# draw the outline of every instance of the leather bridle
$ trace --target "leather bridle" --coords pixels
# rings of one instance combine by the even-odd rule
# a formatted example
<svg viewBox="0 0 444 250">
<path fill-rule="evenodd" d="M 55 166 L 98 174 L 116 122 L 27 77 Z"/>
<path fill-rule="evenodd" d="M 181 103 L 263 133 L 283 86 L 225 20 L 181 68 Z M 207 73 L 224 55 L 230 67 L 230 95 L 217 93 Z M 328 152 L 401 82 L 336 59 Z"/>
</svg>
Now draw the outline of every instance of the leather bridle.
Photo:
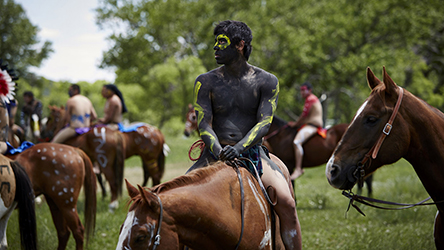
<svg viewBox="0 0 444 250">
<path fill-rule="evenodd" d="M 403 97 L 404 93 L 403 88 L 398 87 L 400 91 L 396 104 L 394 108 L 393 112 L 388 121 L 385 125 L 377 141 L 369 151 L 364 157 L 357 165 L 357 169 L 353 172 L 353 176 L 357 179 L 358 182 L 362 183 L 365 175 L 364 167 L 367 162 L 371 162 L 371 160 L 376 158 L 378 154 L 382 144 L 385 139 L 390 133 L 393 127 L 393 123 L 398 113 Z"/>
<path fill-rule="evenodd" d="M 161 235 L 160 237 L 161 226 L 163 218 L 163 206 L 160 197 L 155 193 L 151 193 L 153 194 L 157 197 L 160 208 L 160 210 L 158 222 L 158 228 L 156 234 L 156 235 L 154 238 L 153 246 L 153 250 L 156 250 L 158 246 L 159 244 L 160 246 Z"/>
</svg>

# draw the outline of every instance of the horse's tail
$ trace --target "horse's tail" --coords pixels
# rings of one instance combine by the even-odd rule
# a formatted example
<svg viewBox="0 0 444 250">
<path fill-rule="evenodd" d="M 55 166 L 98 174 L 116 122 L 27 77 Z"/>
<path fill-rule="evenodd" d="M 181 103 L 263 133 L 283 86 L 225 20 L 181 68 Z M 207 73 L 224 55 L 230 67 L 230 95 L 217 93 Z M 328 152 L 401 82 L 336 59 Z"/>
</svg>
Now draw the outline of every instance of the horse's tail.
<svg viewBox="0 0 444 250">
<path fill-rule="evenodd" d="M 122 194 L 123 178 L 124 177 L 123 170 L 124 166 L 125 154 L 124 141 L 123 134 L 119 132 L 116 132 L 116 152 L 113 166 L 114 174 L 117 186 L 117 195 L 119 198 Z"/>
<path fill-rule="evenodd" d="M 35 213 L 34 194 L 31 182 L 27 174 L 21 165 L 17 162 L 14 161 L 10 163 L 15 176 L 16 182 L 16 192 L 15 199 L 18 203 L 19 217 L 19 223 L 21 244 L 26 250 L 31 249 L 37 249 L 36 217 Z"/>
<path fill-rule="evenodd" d="M 165 168 L 165 160 L 166 156 L 170 150 L 168 146 L 164 141 L 163 146 L 163 147 L 158 157 L 157 161 L 158 165 L 159 177 L 161 178 L 163 176 Z"/>
<path fill-rule="evenodd" d="M 86 246 L 87 248 L 90 236 L 94 235 L 95 226 L 96 220 L 96 208 L 97 204 L 96 197 L 96 188 L 97 190 L 96 182 L 96 178 L 95 174 L 93 170 L 93 165 L 90 159 L 82 149 L 76 148 L 77 151 L 82 158 L 83 159 L 85 171 L 84 184 L 85 205 L 84 212 L 85 215 L 84 222 L 86 237 Z"/>
</svg>

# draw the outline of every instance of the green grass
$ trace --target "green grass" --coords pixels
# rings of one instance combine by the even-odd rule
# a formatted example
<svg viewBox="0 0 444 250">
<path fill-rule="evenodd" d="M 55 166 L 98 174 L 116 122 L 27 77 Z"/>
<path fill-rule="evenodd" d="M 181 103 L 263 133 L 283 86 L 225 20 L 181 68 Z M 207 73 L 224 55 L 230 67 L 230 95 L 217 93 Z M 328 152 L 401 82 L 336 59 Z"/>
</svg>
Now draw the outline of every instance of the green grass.
<svg viewBox="0 0 444 250">
<path fill-rule="evenodd" d="M 297 208 L 302 230 L 303 248 L 308 249 L 434 249 L 433 236 L 433 226 L 436 210 L 436 206 L 424 206 L 398 211 L 381 210 L 360 205 L 366 216 L 362 216 L 352 208 L 346 213 L 348 201 L 340 192 L 329 185 L 324 174 L 325 166 L 322 166 L 305 170 L 305 174 L 297 180 L 295 187 L 297 195 L 298 204 Z M 379 199 L 407 203 L 416 203 L 428 196 L 412 168 L 406 161 L 402 160 L 395 164 L 383 167 L 375 173 L 374 182 L 374 197 Z M 124 195 L 120 200 L 119 208 L 112 214 L 108 212 L 109 195 L 104 201 L 98 192 L 98 208 L 95 235 L 90 242 L 88 249 L 115 249 L 118 238 L 120 226 L 125 219 L 127 210 L 126 204 L 128 197 L 125 190 Z M 188 158 L 188 150 L 191 144 L 199 138 L 184 139 L 180 136 L 175 137 L 167 136 L 166 140 L 171 150 L 166 163 L 166 169 L 163 181 L 171 179 L 184 173 L 192 163 Z M 47 205 L 44 203 L 36 207 L 39 249 L 57 249 L 57 237 L 54 225 Z M 142 179 L 142 172 L 140 160 L 137 156 L 126 160 L 125 177 L 133 184 L 141 183 Z M 10 249 L 20 249 L 17 212 L 14 212 L 8 224 L 7 236 Z M 83 223 L 83 195 L 78 205 L 81 218 Z M 67 249 L 75 249 L 75 241 L 71 236 Z"/>
</svg>

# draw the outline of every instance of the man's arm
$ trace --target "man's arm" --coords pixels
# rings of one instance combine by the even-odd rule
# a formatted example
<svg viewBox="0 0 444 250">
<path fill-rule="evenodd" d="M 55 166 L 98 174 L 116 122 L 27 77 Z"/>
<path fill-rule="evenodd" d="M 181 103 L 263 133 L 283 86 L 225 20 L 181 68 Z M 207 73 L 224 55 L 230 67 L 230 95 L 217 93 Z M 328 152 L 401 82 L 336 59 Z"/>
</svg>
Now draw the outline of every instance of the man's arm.
<svg viewBox="0 0 444 250">
<path fill-rule="evenodd" d="M 246 150 L 252 146 L 260 142 L 267 133 L 271 125 L 272 120 L 277 106 L 279 90 L 279 84 L 277 79 L 275 76 L 271 75 L 269 80 L 265 85 L 261 87 L 261 91 L 260 94 L 261 98 L 259 107 L 257 111 L 257 123 L 246 135 L 242 140 L 237 143 L 233 147 L 229 146 L 224 147 L 221 154 L 221 160 L 229 160 L 233 159 Z"/>
<path fill-rule="evenodd" d="M 108 105 L 108 109 L 107 107 L 105 114 L 104 112 L 104 117 L 99 119 L 98 121 L 101 123 L 107 124 L 111 122 L 115 116 L 116 113 L 118 109 L 118 104 L 116 104 L 113 100 L 109 100 Z"/>
<path fill-rule="evenodd" d="M 214 156 L 219 157 L 220 152 L 222 148 L 218 139 L 211 125 L 213 117 L 212 110 L 212 106 L 210 96 L 210 92 L 211 92 L 209 84 L 205 82 L 205 77 L 199 76 L 196 80 L 194 87 L 194 105 L 197 118 L 198 129 L 200 136 L 205 143 L 208 148 L 213 152 Z"/>
</svg>

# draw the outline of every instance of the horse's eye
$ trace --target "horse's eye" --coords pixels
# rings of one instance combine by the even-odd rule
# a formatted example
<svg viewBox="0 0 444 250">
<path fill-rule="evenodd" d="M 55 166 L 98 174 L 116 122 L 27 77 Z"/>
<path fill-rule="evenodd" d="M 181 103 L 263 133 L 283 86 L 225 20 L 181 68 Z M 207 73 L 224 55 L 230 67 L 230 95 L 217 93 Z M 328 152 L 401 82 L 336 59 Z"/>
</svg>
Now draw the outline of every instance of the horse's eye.
<svg viewBox="0 0 444 250">
<path fill-rule="evenodd" d="M 370 125 L 374 125 L 378 120 L 379 119 L 373 116 L 368 116 L 365 120 L 365 124 Z"/>
<path fill-rule="evenodd" d="M 147 237 L 146 235 L 141 235 L 137 237 L 136 236 L 135 243 L 139 243 L 144 241 L 148 238 Z"/>
<path fill-rule="evenodd" d="M 196 116 L 192 116 L 191 120 L 192 118 L 192 121 L 194 121 L 196 120 Z"/>
</svg>

